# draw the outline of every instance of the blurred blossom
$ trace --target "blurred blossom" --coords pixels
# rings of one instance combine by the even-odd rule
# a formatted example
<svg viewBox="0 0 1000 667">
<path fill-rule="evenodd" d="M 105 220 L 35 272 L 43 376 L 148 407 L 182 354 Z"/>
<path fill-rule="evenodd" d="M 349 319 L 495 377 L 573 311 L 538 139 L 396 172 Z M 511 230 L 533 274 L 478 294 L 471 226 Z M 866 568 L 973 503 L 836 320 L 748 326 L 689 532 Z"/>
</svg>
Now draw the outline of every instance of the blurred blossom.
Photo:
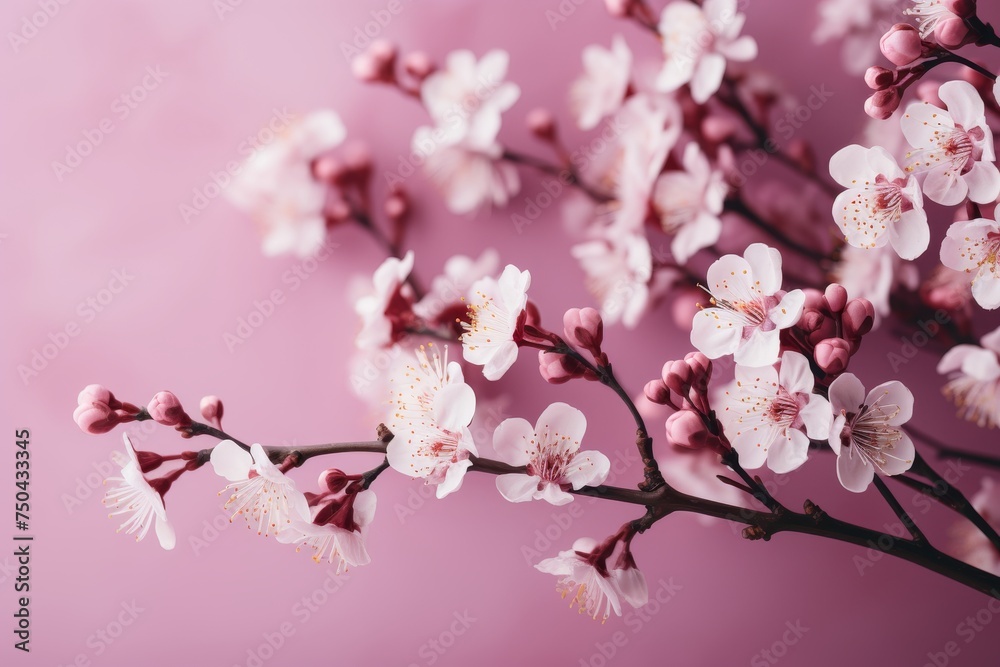
<svg viewBox="0 0 1000 667">
<path fill-rule="evenodd" d="M 943 388 L 943 393 L 958 407 L 958 416 L 979 426 L 992 428 L 1000 424 L 1000 346 L 1000 327 L 981 338 L 981 346 L 964 344 L 955 346 L 944 355 L 937 366 L 938 373 L 948 376 L 948 381 Z"/>
<path fill-rule="evenodd" d="M 635 328 L 650 304 L 650 292 L 649 283 L 653 273 L 653 261 L 651 249 L 645 236 L 641 234 L 614 234 L 602 239 L 597 239 L 576 245 L 572 249 L 572 255 L 578 260 L 586 275 L 585 284 L 600 305 L 601 316 L 610 325 L 620 321 L 628 328 Z"/>
<path fill-rule="evenodd" d="M 612 114 L 619 109 L 625 98 L 631 74 L 632 56 L 626 42 L 619 34 L 612 39 L 612 46 L 610 50 L 598 45 L 588 45 L 583 51 L 584 73 L 572 84 L 570 92 L 570 107 L 579 129 L 588 130 L 595 128 L 601 119 Z"/>
<path fill-rule="evenodd" d="M 740 36 L 746 17 L 737 11 L 737 0 L 706 0 L 700 5 L 682 0 L 676 0 L 667 4 L 660 17 L 659 28 L 662 39 L 665 62 L 658 81 L 658 87 L 666 93 L 689 83 L 693 100 L 703 104 L 718 90 L 722 82 L 727 60 L 739 62 L 753 60 L 757 54 L 757 43 L 751 36 Z"/>
<path fill-rule="evenodd" d="M 722 223 L 720 218 L 727 189 L 722 173 L 713 169 L 696 143 L 692 142 L 685 149 L 683 156 L 683 171 L 668 171 L 662 174 L 656 182 L 653 198 L 653 205 L 659 216 L 662 228 L 666 233 L 674 235 L 671 245 L 671 252 L 678 263 L 683 264 L 700 250 L 716 243 L 721 233 Z"/>
<path fill-rule="evenodd" d="M 835 264 L 832 274 L 832 280 L 845 288 L 851 298 L 864 298 L 871 302 L 880 318 L 886 316 L 891 312 L 890 305 L 891 293 L 899 284 L 913 290 L 917 287 L 918 281 L 916 267 L 899 259 L 889 246 L 864 249 L 848 245 L 842 249 L 839 261 Z M 880 320 L 876 319 L 876 327 Z"/>
<path fill-rule="evenodd" d="M 327 199 L 329 186 L 316 180 L 313 174 L 313 160 L 342 143 L 347 133 L 338 115 L 332 111 L 316 111 L 293 121 L 287 129 L 272 142 L 261 147 L 245 161 L 225 193 L 234 204 L 251 215 L 259 227 L 263 238 L 263 253 L 268 256 L 292 254 L 307 258 L 319 250 L 325 239 L 327 224 L 323 213 Z"/>
<path fill-rule="evenodd" d="M 819 20 L 813 34 L 813 41 L 819 44 L 834 40 L 842 41 L 842 59 L 844 67 L 850 74 L 859 75 L 864 72 L 867 67 L 875 62 L 879 54 L 879 39 L 888 27 L 895 23 L 901 6 L 906 0 L 822 0 L 818 7 Z"/>
<path fill-rule="evenodd" d="M 964 521 L 955 526 L 952 532 L 953 544 L 956 556 L 975 567 L 1000 576 L 1000 552 L 984 534 L 972 524 Z M 980 490 L 969 500 L 976 511 L 996 529 L 1000 530 L 1000 486 L 995 479 L 986 477 L 982 479 Z"/>
<path fill-rule="evenodd" d="M 1000 256 L 1000 227 L 995 220 L 980 218 L 975 220 L 955 222 L 950 226 L 942 243 L 940 257 L 942 264 L 957 271 L 962 271 L 972 276 L 972 294 L 977 303 L 985 309 L 995 309 L 1000 306 L 1000 273 L 998 263 Z"/>
</svg>

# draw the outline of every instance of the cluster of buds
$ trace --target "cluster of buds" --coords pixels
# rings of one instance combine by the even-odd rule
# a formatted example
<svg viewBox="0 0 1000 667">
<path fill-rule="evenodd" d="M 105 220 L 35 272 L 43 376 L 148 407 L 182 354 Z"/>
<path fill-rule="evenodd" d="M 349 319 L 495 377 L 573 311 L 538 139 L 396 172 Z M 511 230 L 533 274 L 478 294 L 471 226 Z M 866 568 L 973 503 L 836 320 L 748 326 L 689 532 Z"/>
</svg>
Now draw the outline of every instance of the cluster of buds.
<svg viewBox="0 0 1000 667">
<path fill-rule="evenodd" d="M 352 70 L 355 77 L 365 83 L 380 83 L 397 86 L 409 94 L 419 96 L 419 86 L 435 69 L 434 63 L 425 52 L 412 52 L 400 59 L 397 46 L 388 40 L 379 39 L 372 42 L 365 52 L 355 57 L 352 62 Z M 402 72 L 409 81 L 403 82 L 398 73 L 400 63 Z"/>
<path fill-rule="evenodd" d="M 665 422 L 667 441 L 674 445 L 691 449 L 709 448 L 723 455 L 730 447 L 710 405 L 708 387 L 712 373 L 712 362 L 702 353 L 694 352 L 686 355 L 683 360 L 669 361 L 664 364 L 660 378 L 649 381 L 644 388 L 645 397 L 653 403 L 670 406 L 676 410 Z"/>
<path fill-rule="evenodd" d="M 605 367 L 609 364 L 607 356 L 601 349 L 603 341 L 603 321 L 598 311 L 590 307 L 581 309 L 575 308 L 567 310 L 563 318 L 564 340 L 541 329 L 537 320 L 537 309 L 536 316 L 527 318 L 533 322 L 525 328 L 528 333 L 537 335 L 557 345 L 555 349 L 539 349 L 539 371 L 544 380 L 553 384 L 562 384 L 572 379 L 581 378 L 589 380 L 599 380 L 598 376 L 579 359 L 559 351 L 562 344 L 590 353 L 598 367 Z M 529 303 L 530 308 L 525 312 L 531 312 L 534 307 Z"/>
<path fill-rule="evenodd" d="M 795 326 L 782 332 L 782 340 L 784 348 L 800 351 L 807 356 L 811 356 L 817 367 L 829 376 L 836 376 L 846 369 L 852 356 L 858 351 L 863 336 L 871 331 L 874 324 L 875 312 L 871 302 L 862 298 L 848 299 L 846 290 L 840 284 L 830 284 L 823 294 L 816 290 L 805 290 L 806 297 L 801 319 Z"/>
<path fill-rule="evenodd" d="M 869 68 L 865 75 L 865 82 L 874 92 L 865 102 L 865 112 L 873 118 L 883 120 L 891 116 L 898 108 L 902 98 L 902 93 L 929 69 L 922 60 L 948 55 L 949 51 L 980 40 L 983 36 L 971 28 L 976 20 L 976 0 L 935 0 L 931 2 L 918 2 L 904 13 L 916 16 L 918 27 L 903 23 L 898 23 L 890 27 L 880 39 L 880 51 L 896 68 L 891 70 L 877 65 Z"/>
<path fill-rule="evenodd" d="M 107 433 L 120 424 L 130 422 L 139 419 L 142 409 L 134 405 L 117 400 L 111 391 L 101 385 L 93 384 L 84 388 L 78 395 L 78 405 L 74 412 L 74 420 L 81 429 L 86 433 L 94 435 Z"/>
</svg>

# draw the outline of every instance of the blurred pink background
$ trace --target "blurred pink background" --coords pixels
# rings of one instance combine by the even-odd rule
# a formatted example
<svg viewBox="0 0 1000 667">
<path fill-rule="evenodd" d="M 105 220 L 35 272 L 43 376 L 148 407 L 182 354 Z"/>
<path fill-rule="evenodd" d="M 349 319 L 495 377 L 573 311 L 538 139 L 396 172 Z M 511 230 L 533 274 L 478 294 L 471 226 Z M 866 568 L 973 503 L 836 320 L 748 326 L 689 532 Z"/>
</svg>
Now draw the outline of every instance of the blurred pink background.
<svg viewBox="0 0 1000 667">
<path fill-rule="evenodd" d="M 702 526 L 693 516 L 671 516 L 635 542 L 635 554 L 660 602 L 603 625 L 569 612 L 554 590 L 554 579 L 530 567 L 584 536 L 602 537 L 636 514 L 633 508 L 578 500 L 573 509 L 505 503 L 488 476 L 470 476 L 462 492 L 439 503 L 420 495 L 422 484 L 388 473 L 375 485 L 379 506 L 369 545 L 374 563 L 335 580 L 306 556 L 221 519 L 220 482 L 209 470 L 182 478 L 166 499 L 179 539 L 173 553 L 117 535 L 101 503 L 100 470 L 120 443 L 120 430 L 99 438 L 83 435 L 70 419 L 79 389 L 92 382 L 107 384 L 121 399 L 144 403 L 159 389 L 171 389 L 191 406 L 212 392 L 225 400 L 227 430 L 247 441 L 311 443 L 370 438 L 375 424 L 366 406 L 352 395 L 348 365 L 357 325 L 346 293 L 350 276 L 370 273 L 382 259 L 379 248 L 354 229 L 335 234 L 340 247 L 294 291 L 281 279 L 297 260 L 263 258 L 252 223 L 219 196 L 187 223 L 179 213 L 273 116 L 330 107 L 342 114 L 351 136 L 368 140 L 381 169 L 394 169 L 424 112 L 392 91 L 356 84 L 341 49 L 388 2 L 71 2 L 59 8 L 34 35 L 0 58 L 5 83 L 0 153 L 5 156 L 0 248 L 6 318 L 2 328 L 5 408 L 4 497 L 12 497 L 13 430 L 32 430 L 32 654 L 13 651 L 10 629 L 15 602 L 10 548 L 0 548 L 3 664 L 86 665 L 590 665 L 925 665 L 954 641 L 960 650 L 947 665 L 994 665 L 1000 648 L 1000 619 L 969 639 L 958 626 L 986 607 L 987 598 L 908 564 L 884 558 L 858 573 L 860 549 L 787 534 L 765 544 L 743 541 L 727 525 Z M 378 35 L 439 57 L 456 48 L 507 48 L 522 98 L 505 117 L 504 143 L 543 156 L 519 122 L 534 105 L 549 105 L 566 122 L 565 91 L 580 69 L 580 49 L 622 32 L 638 53 L 654 54 L 657 46 L 641 31 L 608 17 L 600 0 L 401 1 L 402 10 Z M 449 215 L 420 174 L 406 182 L 418 208 L 411 240 L 425 281 L 456 251 L 474 255 L 490 245 L 533 275 L 532 297 L 551 321 L 569 306 L 591 305 L 554 206 L 520 235 L 509 220 L 539 189 L 534 173 L 522 172 L 526 187 L 507 210 L 465 218 Z M 824 84 L 836 93 L 801 132 L 817 141 L 820 162 L 855 137 L 863 117 L 864 82 L 841 73 L 838 45 L 816 48 L 808 39 L 816 19 L 813 3 L 747 3 L 748 30 L 761 43 L 761 63 L 775 67 L 794 93 Z M 589 414 L 589 445 L 631 456 L 628 414 L 597 386 L 546 386 L 527 352 L 502 385 L 518 392 L 501 416 L 534 418 L 550 401 L 566 400 Z M 863 349 L 857 372 L 869 386 L 895 376 L 911 383 L 918 400 L 917 426 L 972 448 L 996 447 L 996 435 L 957 422 L 939 391 L 935 354 L 922 352 L 895 375 L 886 358 L 902 344 L 888 329 Z M 624 383 L 635 391 L 690 345 L 662 307 L 637 332 L 609 329 L 607 348 Z M 842 491 L 830 457 L 817 455 L 779 491 L 786 503 L 798 506 L 807 495 L 832 513 L 880 527 L 894 519 L 883 504 Z M 222 337 L 277 287 L 287 298 L 245 343 L 230 351 Z M 23 380 L 17 369 L 74 322 L 80 330 L 37 375 Z M 102 125 L 100 142 L 70 173 L 55 174 L 52 163 Z M 1 26 L 16 33 L 45 1 L 5 2 Z M 144 448 L 177 452 L 184 444 L 167 429 L 132 429 Z M 922 518 L 938 542 L 946 540 L 952 516 L 936 509 Z M 338 459 L 337 466 L 362 471 L 378 462 L 371 454 Z M 126 285 L 106 303 L 90 306 L 119 272 Z M 968 470 L 958 484 L 971 494 L 979 487 L 980 470 Z M 115 102 L 145 81 L 131 108 Z M 310 485 L 322 464 L 315 462 L 297 476 Z M 618 483 L 630 484 L 641 472 L 635 463 Z M 905 506 L 913 508 L 911 492 L 899 491 Z"/>
</svg>

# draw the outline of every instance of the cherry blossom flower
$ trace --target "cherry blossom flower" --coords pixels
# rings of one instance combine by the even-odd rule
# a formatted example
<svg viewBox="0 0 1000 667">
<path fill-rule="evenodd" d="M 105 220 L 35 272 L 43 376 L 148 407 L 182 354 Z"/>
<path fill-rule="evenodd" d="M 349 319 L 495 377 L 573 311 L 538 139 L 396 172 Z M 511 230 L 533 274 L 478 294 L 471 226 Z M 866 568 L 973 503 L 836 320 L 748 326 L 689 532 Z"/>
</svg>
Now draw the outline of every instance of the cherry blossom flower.
<svg viewBox="0 0 1000 667">
<path fill-rule="evenodd" d="M 937 367 L 938 373 L 948 375 L 949 379 L 942 391 L 958 408 L 958 414 L 961 418 L 975 423 L 979 426 L 992 428 L 1000 424 L 1000 353 L 1000 327 L 981 338 L 981 346 L 963 344 L 953 347 L 942 358 Z"/>
<path fill-rule="evenodd" d="M 782 280 L 781 255 L 777 250 L 760 243 L 749 245 L 742 257 L 730 254 L 722 257 L 711 265 L 707 273 L 708 291 L 711 296 L 711 306 L 700 311 L 695 315 L 690 340 L 695 347 L 711 359 L 734 353 L 736 364 L 751 367 L 769 366 L 778 360 L 780 330 L 793 326 L 801 315 L 805 297 L 801 290 L 784 291 L 780 289 Z"/>
<path fill-rule="evenodd" d="M 318 504 L 305 519 L 296 519 L 277 533 L 277 542 L 296 545 L 296 551 L 306 548 L 313 550 L 313 561 L 318 562 L 337 563 L 337 575 L 351 567 L 356 567 L 368 564 L 371 560 L 365 545 L 366 536 L 376 510 L 376 495 L 370 490 L 363 490 L 357 493 L 351 493 L 324 504 Z"/>
<path fill-rule="evenodd" d="M 766 462 L 771 470 L 778 473 L 787 473 L 801 466 L 807 459 L 810 439 L 827 439 L 832 423 L 830 406 L 826 399 L 813 393 L 814 377 L 807 358 L 797 352 L 787 351 L 782 354 L 779 371 L 770 366 L 761 368 L 735 367 L 736 383 L 734 390 L 726 392 L 726 406 L 720 415 L 733 447 L 739 454 L 741 465 L 750 469 L 759 468 Z"/>
<path fill-rule="evenodd" d="M 357 346 L 362 349 L 374 349 L 384 347 L 398 341 L 404 332 L 407 321 L 412 314 L 413 293 L 406 281 L 412 269 L 414 261 L 413 251 L 409 251 L 402 259 L 391 257 L 387 258 L 373 274 L 373 293 L 358 299 L 355 304 L 355 311 L 362 319 L 362 328 L 356 339 Z"/>
<path fill-rule="evenodd" d="M 898 10 L 898 0 L 823 0 L 818 7 L 819 21 L 812 37 L 815 43 L 820 44 L 833 40 L 843 40 L 842 51 L 842 61 L 845 69 L 851 74 L 860 75 L 876 60 L 879 54 L 879 38 L 894 21 Z"/>
<path fill-rule="evenodd" d="M 750 61 L 757 56 L 757 44 L 751 36 L 739 36 L 746 17 L 737 11 L 737 0 L 706 0 L 700 5 L 685 1 L 668 2 L 661 15 L 659 29 L 666 61 L 658 79 L 658 89 L 670 93 L 685 84 L 690 84 L 692 98 L 700 104 L 706 102 L 720 87 L 726 67 L 726 61 Z"/>
<path fill-rule="evenodd" d="M 891 476 L 903 473 L 911 467 L 915 454 L 914 446 L 908 435 L 899 428 L 911 418 L 913 407 L 913 396 L 909 389 L 897 381 L 886 382 L 872 389 L 866 396 L 864 387 L 855 375 L 844 372 L 829 387 L 829 400 L 833 409 L 834 419 L 828 443 L 838 456 L 837 465 L 838 478 L 845 489 L 858 493 L 865 491 L 871 483 L 876 472 Z"/>
<path fill-rule="evenodd" d="M 902 132 L 914 150 L 906 154 L 906 172 L 926 173 L 922 186 L 924 194 L 931 200 L 943 205 L 956 205 L 967 197 L 977 203 L 990 203 L 1000 197 L 1000 173 L 994 163 L 995 158 L 992 132 L 985 122 L 984 104 L 975 87 L 964 81 L 950 81 L 941 85 L 938 94 L 946 106 L 945 110 L 926 102 L 913 103 L 907 109 L 900 121 Z"/>
<path fill-rule="evenodd" d="M 605 562 L 595 562 L 593 555 L 599 544 L 591 538 L 581 538 L 575 541 L 571 550 L 563 551 L 556 557 L 546 559 L 534 566 L 540 571 L 560 577 L 556 587 L 564 599 L 572 593 L 570 607 L 575 607 L 595 620 L 600 619 L 603 624 L 613 613 L 621 617 L 621 599 L 637 608 L 648 602 L 648 590 L 643 574 L 636 568 L 616 568 L 609 571 Z"/>
<path fill-rule="evenodd" d="M 323 214 L 329 187 L 315 179 L 312 170 L 313 160 L 341 143 L 346 133 L 340 118 L 333 111 L 325 110 L 312 113 L 291 123 L 287 130 L 272 142 L 261 147 L 247 159 L 224 192 L 236 206 L 248 212 L 259 226 L 263 236 L 263 253 L 272 256 L 291 253 L 304 258 L 315 254 L 322 246 L 326 233 L 326 221 Z"/>
<path fill-rule="evenodd" d="M 449 210 L 456 213 L 467 213 L 485 204 L 504 205 L 519 188 L 519 180 L 515 166 L 501 160 L 502 148 L 496 140 L 501 124 L 501 114 L 517 101 L 520 91 L 516 84 L 503 81 L 509 61 L 508 53 L 500 50 L 491 51 L 478 61 L 470 51 L 460 50 L 449 54 L 445 68 L 428 76 L 421 85 L 421 99 L 437 126 L 417 128 L 413 138 L 413 151 L 425 157 L 425 170 L 442 192 Z"/>
<path fill-rule="evenodd" d="M 512 466 L 526 466 L 526 473 L 510 473 L 497 477 L 497 488 L 506 499 L 512 502 L 523 502 L 531 500 L 545 500 L 554 505 L 562 505 L 571 502 L 574 497 L 564 489 L 578 490 L 586 486 L 601 485 L 606 479 L 610 470 L 610 461 L 603 453 L 596 451 L 580 451 L 580 444 L 586 429 L 586 419 L 582 412 L 564 403 L 553 403 L 543 411 L 534 427 L 522 418 L 508 418 L 494 431 L 493 442 L 498 458 Z"/>
<path fill-rule="evenodd" d="M 982 532 L 970 523 L 964 522 L 954 527 L 953 535 L 957 556 L 969 564 L 1000 577 L 1000 552 Z M 983 478 L 980 489 L 970 500 L 973 507 L 981 516 L 995 528 L 1000 529 L 1000 485 L 993 478 Z"/>
<path fill-rule="evenodd" d="M 963 21 L 960 17 L 948 9 L 944 0 L 912 0 L 912 6 L 905 9 L 903 14 L 914 16 L 922 39 L 928 39 L 942 23 L 952 20 Z"/>
<path fill-rule="evenodd" d="M 411 477 L 422 478 L 435 485 L 437 497 L 442 498 L 460 488 L 466 471 L 473 464 L 469 457 L 478 455 L 469 427 L 475 413 L 476 397 L 471 387 L 464 382 L 461 366 L 455 362 L 447 363 L 447 348 L 443 359 L 435 352 L 430 358 L 423 346 L 415 351 L 416 365 L 410 364 L 393 380 L 392 403 L 394 407 L 389 428 L 396 434 L 387 447 L 387 459 L 392 468 Z"/>
<path fill-rule="evenodd" d="M 604 238 L 584 242 L 573 247 L 570 252 L 580 263 L 586 275 L 585 282 L 587 288 L 599 303 L 602 318 L 610 325 L 621 321 L 629 329 L 636 327 L 650 302 L 650 283 L 653 273 L 652 253 L 645 235 L 634 234 L 609 234 Z"/>
<path fill-rule="evenodd" d="M 612 182 L 614 199 L 607 207 L 613 219 L 613 225 L 616 233 L 620 231 L 637 233 L 641 231 L 648 215 L 653 188 L 669 153 L 676 144 L 682 129 L 682 112 L 677 102 L 669 96 L 641 94 L 630 97 L 616 116 L 614 126 L 622 128 L 619 142 L 620 153 L 610 172 L 601 177 Z"/>
<path fill-rule="evenodd" d="M 584 48 L 582 55 L 585 73 L 573 83 L 570 93 L 570 104 L 573 115 L 580 129 L 589 130 L 597 126 L 601 119 L 619 110 L 628 89 L 632 60 L 632 55 L 624 39 L 619 35 L 615 35 L 610 51 L 598 45 L 590 45 Z"/>
<path fill-rule="evenodd" d="M 448 54 L 444 67 L 425 78 L 420 89 L 421 100 L 439 129 L 444 130 L 449 144 L 469 140 L 471 145 L 484 146 L 494 142 L 500 127 L 502 113 L 515 104 L 521 94 L 517 84 L 504 81 L 509 63 L 509 54 L 502 50 L 490 51 L 477 61 L 474 54 L 467 50 L 457 50 Z"/>
<path fill-rule="evenodd" d="M 472 288 L 473 295 L 469 308 L 470 323 L 463 323 L 466 332 L 461 336 L 464 360 L 473 364 L 483 366 L 483 376 L 490 380 L 499 380 L 516 360 L 527 301 L 527 290 L 530 284 L 530 272 L 521 271 L 512 265 L 507 265 L 499 279 L 484 278 L 476 282 Z"/>
<path fill-rule="evenodd" d="M 654 186 L 653 204 L 665 232 L 674 235 L 671 245 L 671 252 L 678 263 L 683 264 L 698 251 L 717 242 L 721 232 L 722 224 L 720 218 L 727 189 L 722 172 L 712 169 L 707 159 L 696 143 L 692 141 L 685 149 L 683 156 L 683 171 L 669 171 L 661 175 Z"/>
<path fill-rule="evenodd" d="M 950 226 L 942 243 L 940 254 L 941 261 L 946 267 L 972 275 L 972 294 L 977 303 L 983 308 L 992 310 L 1000 306 L 1000 273 L 998 265 L 1000 254 L 1000 227 L 995 220 L 980 218 L 975 220 L 956 222 Z"/>
<path fill-rule="evenodd" d="M 281 469 L 272 463 L 263 447 L 258 444 L 253 444 L 249 453 L 230 439 L 215 445 L 210 458 L 214 471 L 231 482 L 225 489 L 232 491 L 225 504 L 225 509 L 235 509 L 233 516 L 243 514 L 250 528 L 255 523 L 259 535 L 277 534 L 295 520 L 308 521 L 311 514 L 304 495 L 298 491 L 293 480 L 285 475 Z"/>
<path fill-rule="evenodd" d="M 107 492 L 103 502 L 111 510 L 109 517 L 124 515 L 125 519 L 116 532 L 136 533 L 136 541 L 142 540 L 147 534 L 151 526 L 155 526 L 155 532 L 161 547 L 167 550 L 174 549 L 176 542 L 176 536 L 173 528 L 167 519 L 163 496 L 160 490 L 154 488 L 142 473 L 140 462 L 136 452 L 127 434 L 122 435 L 128 457 L 123 462 L 121 476 L 110 478 L 104 483 L 111 482 L 112 486 Z"/>
<path fill-rule="evenodd" d="M 455 316 L 464 315 L 467 309 L 464 300 L 469 296 L 472 285 L 482 278 L 494 275 L 499 268 L 499 254 L 494 249 L 487 249 L 482 252 L 477 260 L 464 255 L 454 255 L 445 262 L 442 274 L 434 278 L 425 296 L 414 305 L 414 312 L 427 321 L 454 322 Z"/>
<path fill-rule="evenodd" d="M 473 144 L 471 138 L 459 143 L 447 143 L 435 139 L 434 128 L 421 127 L 416 130 L 413 140 L 413 151 L 425 157 L 425 172 L 440 191 L 449 210 L 457 214 L 469 213 L 481 207 L 491 205 L 502 207 L 519 191 L 520 182 L 516 166 L 501 159 L 503 151 L 499 143 L 492 141 L 485 145 Z"/>
<path fill-rule="evenodd" d="M 876 146 L 868 149 L 858 145 L 850 145 L 837 152 L 830 160 L 830 173 L 837 182 L 848 189 L 838 195 L 833 205 L 834 218 L 850 245 L 867 249 L 884 246 L 889 242 L 902 259 L 913 260 L 926 250 L 929 242 L 929 230 L 921 192 L 914 175 L 907 176 L 885 149 Z"/>
</svg>

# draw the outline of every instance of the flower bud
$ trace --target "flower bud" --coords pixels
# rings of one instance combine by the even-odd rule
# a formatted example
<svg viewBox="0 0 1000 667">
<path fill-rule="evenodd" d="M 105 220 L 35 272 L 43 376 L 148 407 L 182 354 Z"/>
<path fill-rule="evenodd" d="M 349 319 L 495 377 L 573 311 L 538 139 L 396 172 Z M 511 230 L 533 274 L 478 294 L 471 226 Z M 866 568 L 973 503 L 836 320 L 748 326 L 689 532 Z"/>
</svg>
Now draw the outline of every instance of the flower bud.
<svg viewBox="0 0 1000 667">
<path fill-rule="evenodd" d="M 74 420 L 83 431 L 89 434 L 100 434 L 107 433 L 121 423 L 132 421 L 140 410 L 136 406 L 117 400 L 111 391 L 99 384 L 91 384 L 84 388 L 78 395 L 78 405 L 74 412 Z"/>
<path fill-rule="evenodd" d="M 648 381 L 644 388 L 644 393 L 646 397 L 650 402 L 661 405 L 665 405 L 670 404 L 670 391 L 660 378 Z"/>
<path fill-rule="evenodd" d="M 896 110 L 900 103 L 901 97 L 897 87 L 891 86 L 887 88 L 876 92 L 866 100 L 864 107 L 867 114 L 871 117 L 878 120 L 884 120 L 889 118 Z"/>
<path fill-rule="evenodd" d="M 690 390 L 694 378 L 694 374 L 690 365 L 683 360 L 667 361 L 663 367 L 661 374 L 662 380 L 670 392 L 680 397 L 686 398 Z"/>
<path fill-rule="evenodd" d="M 922 42 L 918 30 L 912 25 L 901 23 L 896 23 L 882 37 L 880 41 L 880 48 L 884 56 L 894 64 L 901 67 L 907 66 L 920 57 L 922 52 Z"/>
<path fill-rule="evenodd" d="M 940 20 L 934 30 L 934 39 L 942 46 L 949 49 L 956 49 L 968 43 L 970 36 L 970 31 L 969 27 L 963 19 L 956 17 Z"/>
<path fill-rule="evenodd" d="M 200 404 L 200 411 L 202 416 L 205 421 L 221 428 L 221 420 L 223 416 L 224 408 L 221 400 L 216 396 L 207 396 L 202 398 Z"/>
<path fill-rule="evenodd" d="M 847 367 L 851 357 L 851 347 L 848 342 L 840 338 L 829 338 L 819 342 L 814 349 L 814 359 L 818 366 L 828 374 L 835 375 L 844 371 Z"/>
<path fill-rule="evenodd" d="M 603 339 L 603 320 L 599 312 L 593 308 L 587 307 L 582 309 L 573 308 L 566 311 L 563 320 L 565 338 L 570 344 L 589 351 L 595 355 L 599 355 Z"/>
<path fill-rule="evenodd" d="M 846 289 L 837 283 L 833 283 L 828 286 L 823 295 L 831 313 L 838 314 L 842 312 L 847 303 L 848 295 Z"/>
<path fill-rule="evenodd" d="M 148 405 L 147 410 L 153 420 L 163 425 L 170 426 L 188 426 L 193 422 L 184 410 L 179 400 L 171 391 L 161 391 L 155 395 Z"/>
<path fill-rule="evenodd" d="M 725 448 L 722 442 L 719 438 L 708 431 L 700 415 L 696 411 L 684 409 L 671 414 L 666 421 L 665 427 L 667 441 L 674 445 L 691 449 L 700 449 L 708 447 L 720 451 Z"/>
<path fill-rule="evenodd" d="M 632 10 L 636 0 L 605 0 L 606 8 L 610 15 L 615 17 L 622 18 L 629 16 Z"/>
<path fill-rule="evenodd" d="M 379 39 L 371 43 L 366 52 L 355 57 L 351 64 L 353 74 L 358 80 L 368 83 L 380 82 L 387 83 L 394 81 L 394 72 L 397 53 L 395 45 L 388 41 Z"/>
<path fill-rule="evenodd" d="M 869 300 L 861 298 L 851 299 L 846 305 L 842 317 L 844 337 L 849 341 L 859 339 L 873 328 L 875 315 L 874 308 Z"/>
<path fill-rule="evenodd" d="M 340 470 L 335 468 L 331 468 L 320 473 L 318 481 L 320 487 L 325 488 L 332 493 L 339 493 L 345 489 L 349 483 L 362 479 L 360 475 L 349 475 Z"/>
<path fill-rule="evenodd" d="M 879 66 L 870 66 L 866 72 L 864 79 L 866 84 L 873 90 L 881 90 L 886 88 L 895 82 L 895 74 L 892 70 Z"/>
<path fill-rule="evenodd" d="M 584 375 L 585 368 L 575 359 L 566 355 L 539 350 L 539 370 L 543 379 L 552 384 L 561 384 Z"/>
<path fill-rule="evenodd" d="M 434 71 L 434 66 L 433 62 L 427 54 L 423 52 L 418 51 L 407 54 L 403 60 L 403 67 L 408 75 L 421 82 Z"/>
<path fill-rule="evenodd" d="M 526 122 L 529 130 L 538 138 L 550 142 L 554 140 L 556 136 L 556 121 L 553 115 L 548 109 L 542 108 L 535 108 L 527 115 Z"/>
</svg>

